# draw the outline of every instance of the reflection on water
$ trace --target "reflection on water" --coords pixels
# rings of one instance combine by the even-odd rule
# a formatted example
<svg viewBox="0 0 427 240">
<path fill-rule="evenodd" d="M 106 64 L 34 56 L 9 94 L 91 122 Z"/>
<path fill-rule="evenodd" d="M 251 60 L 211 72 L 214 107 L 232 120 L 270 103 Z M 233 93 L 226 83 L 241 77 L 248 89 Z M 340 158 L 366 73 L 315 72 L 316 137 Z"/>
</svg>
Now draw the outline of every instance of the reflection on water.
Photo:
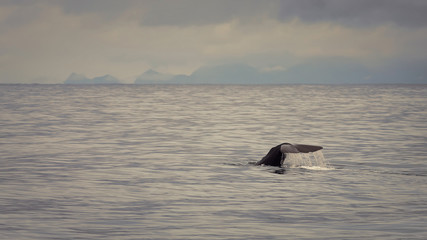
<svg viewBox="0 0 427 240">
<path fill-rule="evenodd" d="M 219 86 L 146 86 L 116 85 L 108 86 L 18 85 L 2 85 L 0 89 L 0 232 L 3 239 L 284 239 L 402 239 L 422 239 L 426 236 L 427 190 L 427 166 L 425 160 L 427 141 L 427 88 L 423 86 Z M 297 142 L 324 146 L 323 153 L 334 168 L 317 168 L 319 159 L 310 158 L 303 168 L 287 168 L 283 174 L 272 174 L 279 168 L 250 165 L 265 155 L 269 149 L 281 142 Z"/>
</svg>

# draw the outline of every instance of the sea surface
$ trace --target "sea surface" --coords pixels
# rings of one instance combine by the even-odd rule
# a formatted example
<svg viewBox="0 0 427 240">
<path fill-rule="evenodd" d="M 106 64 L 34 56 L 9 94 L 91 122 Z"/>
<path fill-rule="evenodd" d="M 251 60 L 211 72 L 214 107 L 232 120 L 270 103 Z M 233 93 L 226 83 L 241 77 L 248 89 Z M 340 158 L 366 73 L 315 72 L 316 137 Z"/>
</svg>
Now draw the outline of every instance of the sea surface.
<svg viewBox="0 0 427 240">
<path fill-rule="evenodd" d="M 427 239 L 427 85 L 273 85 L 267 86 L 217 85 L 0 85 L 0 239 L 299 239 Z M 280 171 L 275 167 L 253 165 L 273 147 L 284 142 L 324 146 L 322 153 L 330 165 L 322 168 L 294 167 Z"/>
</svg>

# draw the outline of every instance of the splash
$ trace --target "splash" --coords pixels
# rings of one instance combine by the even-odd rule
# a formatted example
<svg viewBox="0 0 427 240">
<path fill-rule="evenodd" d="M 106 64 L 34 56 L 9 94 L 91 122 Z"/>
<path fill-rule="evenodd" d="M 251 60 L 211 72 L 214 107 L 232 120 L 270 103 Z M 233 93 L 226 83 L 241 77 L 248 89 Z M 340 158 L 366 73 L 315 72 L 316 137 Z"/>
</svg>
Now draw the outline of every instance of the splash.
<svg viewBox="0 0 427 240">
<path fill-rule="evenodd" d="M 310 153 L 287 153 L 287 155 L 284 164 L 289 167 L 294 168 L 305 168 L 309 169 L 318 170 L 330 169 L 332 168 L 328 160 L 326 160 L 321 150 L 318 151 Z"/>
</svg>

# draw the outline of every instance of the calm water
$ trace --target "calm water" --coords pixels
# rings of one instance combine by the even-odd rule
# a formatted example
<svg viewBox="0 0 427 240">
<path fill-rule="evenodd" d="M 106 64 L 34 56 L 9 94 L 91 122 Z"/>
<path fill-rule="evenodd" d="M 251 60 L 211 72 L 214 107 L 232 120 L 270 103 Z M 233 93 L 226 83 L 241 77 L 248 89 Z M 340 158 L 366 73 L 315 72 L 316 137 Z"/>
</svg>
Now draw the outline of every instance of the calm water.
<svg viewBox="0 0 427 240">
<path fill-rule="evenodd" d="M 145 86 L 137 85 L 87 86 L 45 85 L 0 85 L 0 234 L 2 239 L 426 239 L 427 233 L 427 86 L 215 86 Z M 324 146 L 323 154 L 333 167 L 328 169 L 289 168 L 284 174 L 274 174 L 276 168 L 247 164 L 261 159 L 270 148 L 282 142 L 301 143 Z"/>
</svg>

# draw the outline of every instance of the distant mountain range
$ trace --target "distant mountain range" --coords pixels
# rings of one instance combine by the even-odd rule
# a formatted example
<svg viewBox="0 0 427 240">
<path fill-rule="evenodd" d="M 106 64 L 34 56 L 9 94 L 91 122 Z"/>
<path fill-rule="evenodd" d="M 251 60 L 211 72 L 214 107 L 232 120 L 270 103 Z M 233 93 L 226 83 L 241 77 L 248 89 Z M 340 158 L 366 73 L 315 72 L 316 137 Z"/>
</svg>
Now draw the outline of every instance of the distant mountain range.
<svg viewBox="0 0 427 240">
<path fill-rule="evenodd" d="M 201 67 L 190 75 L 169 75 L 160 73 L 150 69 L 138 77 L 135 81 L 136 84 L 151 84 L 155 83 L 174 84 L 255 84 L 257 83 L 262 84 L 262 77 L 258 70 L 248 65 L 240 64 L 227 64 L 229 65 L 209 66 Z"/>
<path fill-rule="evenodd" d="M 93 78 L 88 78 L 82 74 L 72 73 L 65 81 L 64 83 L 67 84 L 117 84 L 121 82 L 116 78 L 110 75 L 106 75 Z"/>
<path fill-rule="evenodd" d="M 336 58 L 324 58 L 311 60 L 294 66 L 288 69 L 282 69 L 263 71 L 246 64 L 227 64 L 201 67 L 189 75 L 178 75 L 164 74 L 151 69 L 145 72 L 136 78 L 134 84 L 370 84 L 393 83 L 400 83 L 423 84 L 427 83 L 427 60 L 426 65 L 420 64 L 416 65 L 409 63 L 391 63 L 380 68 L 370 68 L 350 59 L 334 57 Z M 112 76 L 107 75 L 90 79 L 80 74 L 72 73 L 64 83 L 67 84 L 108 84 L 121 83 L 118 79 Z"/>
</svg>

